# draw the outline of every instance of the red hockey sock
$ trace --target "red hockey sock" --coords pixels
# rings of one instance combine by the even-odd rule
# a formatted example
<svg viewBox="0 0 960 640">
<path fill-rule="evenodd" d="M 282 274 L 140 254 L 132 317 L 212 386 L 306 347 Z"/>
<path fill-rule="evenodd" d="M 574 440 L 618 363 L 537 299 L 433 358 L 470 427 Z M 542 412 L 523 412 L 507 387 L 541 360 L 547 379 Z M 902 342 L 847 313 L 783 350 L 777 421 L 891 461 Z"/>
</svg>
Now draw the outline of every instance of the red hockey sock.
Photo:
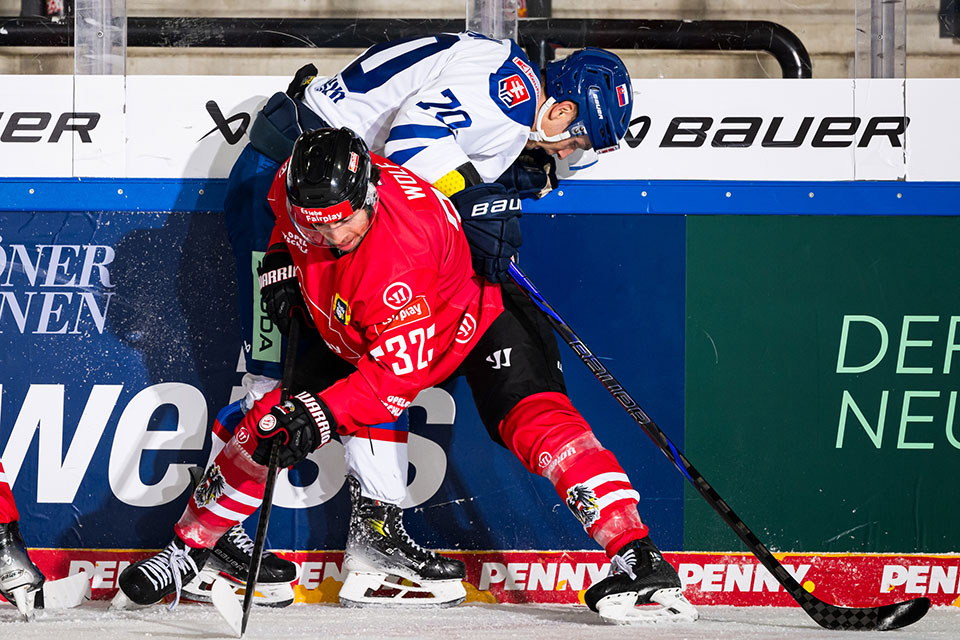
<svg viewBox="0 0 960 640">
<path fill-rule="evenodd" d="M 254 462 L 251 456 L 256 447 L 255 423 L 279 400 L 279 390 L 275 390 L 254 405 L 238 426 L 236 432 L 206 471 L 189 502 L 183 515 L 175 527 L 175 533 L 190 546 L 211 548 L 228 529 L 245 519 L 258 509 L 263 499 L 267 468 Z"/>
<path fill-rule="evenodd" d="M 636 508 L 639 497 L 612 453 L 602 447 L 583 418 L 563 393 L 541 393 L 526 398 L 511 410 L 500 425 L 501 436 L 506 444 L 531 472 L 544 476 L 552 482 L 556 491 L 583 525 L 588 534 L 611 556 L 631 540 L 643 538 L 649 531 L 642 522 Z"/>
<path fill-rule="evenodd" d="M 7 523 L 19 520 L 19 515 L 10 486 L 9 485 L 1 462 L 0 464 L 0 523 Z"/>
</svg>

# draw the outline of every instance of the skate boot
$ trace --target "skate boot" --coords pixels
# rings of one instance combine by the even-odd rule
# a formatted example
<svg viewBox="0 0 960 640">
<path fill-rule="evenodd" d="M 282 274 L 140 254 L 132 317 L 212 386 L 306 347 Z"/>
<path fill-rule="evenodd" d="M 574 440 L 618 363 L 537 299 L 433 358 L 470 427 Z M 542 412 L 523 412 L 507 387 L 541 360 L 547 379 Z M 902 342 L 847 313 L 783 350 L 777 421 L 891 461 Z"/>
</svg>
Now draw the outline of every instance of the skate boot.
<svg viewBox="0 0 960 640">
<path fill-rule="evenodd" d="M 683 596 L 681 582 L 676 571 L 665 559 L 649 537 L 627 543 L 612 559 L 610 570 L 606 578 L 591 586 L 584 595 L 584 602 L 605 621 L 614 624 L 628 624 L 648 622 L 671 621 L 694 622 L 698 617 L 697 611 Z"/>
<path fill-rule="evenodd" d="M 210 587 L 215 578 L 222 577 L 242 602 L 253 550 L 254 542 L 246 533 L 241 525 L 237 524 L 226 532 L 217 543 L 205 565 L 194 580 L 184 587 L 184 597 L 197 601 L 210 602 Z M 272 607 L 285 607 L 293 603 L 294 598 L 292 583 L 298 577 L 298 569 L 295 563 L 285 560 L 270 552 L 263 552 L 254 600 L 255 604 Z"/>
<path fill-rule="evenodd" d="M 344 570 L 347 574 L 339 595 L 342 606 L 391 605 L 422 607 L 450 607 L 464 601 L 466 594 L 461 582 L 465 577 L 465 567 L 462 562 L 445 557 L 421 547 L 404 530 L 401 507 L 360 496 L 360 484 L 353 476 L 348 476 L 352 508 L 348 537 L 344 559 Z"/>
<path fill-rule="evenodd" d="M 150 605 L 158 602 L 167 595 L 175 593 L 175 598 L 170 607 L 171 610 L 179 603 L 182 587 L 194 579 L 203 567 L 210 553 L 209 549 L 192 548 L 187 545 L 177 536 L 161 551 L 155 555 L 128 566 L 120 575 L 118 580 L 119 590 L 111 605 L 114 608 L 125 608 L 131 603 L 142 606 Z"/>
<path fill-rule="evenodd" d="M 20 532 L 18 520 L 7 523 L 0 523 L 0 593 L 9 602 L 16 605 L 24 617 L 28 618 L 33 612 L 36 595 L 45 582 L 44 575 L 30 559 Z"/>
</svg>

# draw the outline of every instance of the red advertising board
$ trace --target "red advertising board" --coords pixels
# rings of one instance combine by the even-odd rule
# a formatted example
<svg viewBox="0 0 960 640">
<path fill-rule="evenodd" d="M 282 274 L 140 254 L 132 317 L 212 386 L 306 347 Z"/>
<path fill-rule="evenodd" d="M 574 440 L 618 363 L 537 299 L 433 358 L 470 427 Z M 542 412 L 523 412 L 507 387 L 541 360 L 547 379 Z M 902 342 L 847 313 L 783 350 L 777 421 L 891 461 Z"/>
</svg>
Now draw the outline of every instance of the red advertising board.
<svg viewBox="0 0 960 640">
<path fill-rule="evenodd" d="M 874 606 L 925 595 L 936 605 L 960 605 L 960 555 L 818 554 L 790 554 L 775 554 L 785 568 L 818 597 L 834 604 L 849 606 Z M 467 563 L 468 601 L 568 604 L 582 603 L 581 592 L 606 574 L 609 564 L 601 551 L 491 551 L 487 552 L 452 552 L 448 554 Z M 793 606 L 793 600 L 753 556 L 736 553 L 668 553 L 664 556 L 678 569 L 688 598 L 693 604 L 747 606 Z M 148 555 L 140 551 L 114 550 L 63 550 L 39 549 L 30 553 L 42 570 L 52 579 L 86 570 L 91 576 L 94 599 L 110 598 L 115 593 L 117 576 L 126 565 Z M 343 580 L 341 551 L 280 552 L 301 567 L 296 599 L 303 602 L 335 602 Z"/>
</svg>

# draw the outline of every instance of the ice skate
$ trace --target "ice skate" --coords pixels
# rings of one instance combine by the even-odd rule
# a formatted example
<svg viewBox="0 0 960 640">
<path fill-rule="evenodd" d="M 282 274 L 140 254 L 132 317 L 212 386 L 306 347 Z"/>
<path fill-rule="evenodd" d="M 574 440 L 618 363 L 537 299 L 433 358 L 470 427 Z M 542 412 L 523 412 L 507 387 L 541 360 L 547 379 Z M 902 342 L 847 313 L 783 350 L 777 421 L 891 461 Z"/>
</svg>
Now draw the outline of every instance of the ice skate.
<svg viewBox="0 0 960 640">
<path fill-rule="evenodd" d="M 344 570 L 347 574 L 339 595 L 342 606 L 391 605 L 421 607 L 451 607 L 465 600 L 466 594 L 461 582 L 466 576 L 463 562 L 447 558 L 419 546 L 405 531 L 402 521 L 402 510 L 397 506 L 360 496 L 359 481 L 348 475 L 352 509 L 350 525 L 344 561 Z"/>
<path fill-rule="evenodd" d="M 625 545 L 612 559 L 611 567 L 607 577 L 590 587 L 584 595 L 584 602 L 605 621 L 614 624 L 633 624 L 665 621 L 692 622 L 698 618 L 698 612 L 684 597 L 680 580 L 676 571 L 665 559 L 649 537 Z"/>
<path fill-rule="evenodd" d="M 169 594 L 175 594 L 175 598 L 170 607 L 172 609 L 179 603 L 182 587 L 194 579 L 204 566 L 211 550 L 188 547 L 179 537 L 176 537 L 161 551 L 155 555 L 135 563 L 124 569 L 118 580 L 119 590 L 111 605 L 112 608 L 128 608 L 130 604 L 144 606 L 156 603 Z"/>
<path fill-rule="evenodd" d="M 183 588 L 184 598 L 204 602 L 211 602 L 210 586 L 216 578 L 221 577 L 242 602 L 254 543 L 239 524 L 231 528 L 220 538 L 203 568 L 193 580 Z M 255 604 L 272 607 L 286 607 L 294 602 L 293 581 L 297 579 L 298 569 L 295 563 L 285 560 L 270 552 L 263 552 L 254 600 Z"/>
<path fill-rule="evenodd" d="M 33 613 L 37 594 L 45 582 L 43 574 L 30 559 L 20 532 L 18 521 L 0 524 L 0 592 L 7 601 L 16 606 L 25 619 L 29 619 Z"/>
</svg>

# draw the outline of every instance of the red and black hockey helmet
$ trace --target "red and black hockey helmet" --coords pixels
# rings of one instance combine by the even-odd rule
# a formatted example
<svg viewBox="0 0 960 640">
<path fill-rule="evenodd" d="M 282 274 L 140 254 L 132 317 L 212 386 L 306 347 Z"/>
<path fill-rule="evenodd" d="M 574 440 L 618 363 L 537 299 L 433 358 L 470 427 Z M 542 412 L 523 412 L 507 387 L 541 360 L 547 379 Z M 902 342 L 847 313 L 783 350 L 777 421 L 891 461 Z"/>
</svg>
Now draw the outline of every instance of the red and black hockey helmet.
<svg viewBox="0 0 960 640">
<path fill-rule="evenodd" d="M 333 224 L 341 221 L 368 205 L 371 209 L 376 201 L 375 183 L 379 180 L 379 169 L 373 165 L 366 144 L 348 128 L 324 128 L 303 133 L 296 141 L 287 168 L 286 189 L 291 219 L 300 230 L 312 230 L 315 225 Z"/>
</svg>

